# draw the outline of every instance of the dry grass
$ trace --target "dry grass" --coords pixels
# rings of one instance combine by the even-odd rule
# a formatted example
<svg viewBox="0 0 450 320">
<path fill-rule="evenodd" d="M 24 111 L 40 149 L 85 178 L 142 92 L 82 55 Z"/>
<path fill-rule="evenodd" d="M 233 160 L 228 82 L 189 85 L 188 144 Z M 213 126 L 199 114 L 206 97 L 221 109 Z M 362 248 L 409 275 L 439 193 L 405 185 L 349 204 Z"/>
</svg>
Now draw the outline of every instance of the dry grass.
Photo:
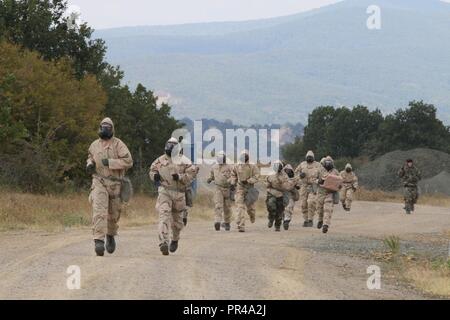
<svg viewBox="0 0 450 320">
<path fill-rule="evenodd" d="M 414 264 L 410 262 L 405 263 L 407 267 L 405 273 L 405 277 L 410 281 L 418 288 L 427 293 L 438 296 L 450 298 L 450 260 L 446 261 L 436 261 L 432 262 L 428 261 L 424 261 Z"/>
<path fill-rule="evenodd" d="M 378 190 L 368 190 L 361 187 L 355 194 L 355 200 L 365 201 L 384 202 L 388 202 L 403 203 L 403 194 L 396 192 L 389 192 Z M 427 205 L 445 207 L 450 206 L 450 197 L 445 195 L 431 195 L 428 194 L 424 195 L 420 195 L 418 203 L 420 205 Z"/>
</svg>

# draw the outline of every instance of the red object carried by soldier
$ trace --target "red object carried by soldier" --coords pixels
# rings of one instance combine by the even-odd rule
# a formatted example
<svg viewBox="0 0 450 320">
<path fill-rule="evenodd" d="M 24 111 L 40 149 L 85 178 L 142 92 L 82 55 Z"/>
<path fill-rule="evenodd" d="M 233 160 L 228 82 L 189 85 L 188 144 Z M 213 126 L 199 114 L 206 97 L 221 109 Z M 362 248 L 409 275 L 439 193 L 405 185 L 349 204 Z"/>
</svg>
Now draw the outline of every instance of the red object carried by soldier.
<svg viewBox="0 0 450 320">
<path fill-rule="evenodd" d="M 341 187 L 343 182 L 343 178 L 340 176 L 329 174 L 325 179 L 323 184 L 322 187 L 327 190 L 330 191 L 334 192 L 339 191 Z"/>
</svg>

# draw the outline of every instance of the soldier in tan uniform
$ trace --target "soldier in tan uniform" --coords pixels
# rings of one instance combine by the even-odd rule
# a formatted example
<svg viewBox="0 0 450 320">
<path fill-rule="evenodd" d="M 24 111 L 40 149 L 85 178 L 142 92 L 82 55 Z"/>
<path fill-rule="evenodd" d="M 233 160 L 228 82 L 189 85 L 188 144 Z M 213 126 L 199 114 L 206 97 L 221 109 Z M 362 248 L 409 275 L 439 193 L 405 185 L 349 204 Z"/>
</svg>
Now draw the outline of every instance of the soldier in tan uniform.
<svg viewBox="0 0 450 320">
<path fill-rule="evenodd" d="M 289 230 L 289 225 L 292 219 L 296 202 L 300 200 L 299 193 L 300 188 L 299 183 L 300 179 L 298 175 L 296 177 L 293 167 L 289 164 L 285 164 L 283 170 L 286 174 L 291 182 L 290 187 L 285 193 L 285 199 L 287 199 L 287 204 L 284 210 L 284 216 L 283 227 L 285 230 Z"/>
<path fill-rule="evenodd" d="M 343 179 L 343 186 L 340 193 L 340 199 L 343 207 L 345 211 L 350 212 L 353 198 L 353 193 L 357 190 L 358 186 L 358 179 L 356 175 L 353 171 L 351 164 L 347 163 L 344 170 L 339 173 Z"/>
<path fill-rule="evenodd" d="M 316 210 L 317 186 L 319 176 L 322 166 L 319 162 L 315 161 L 315 157 L 313 151 L 308 151 L 306 155 L 305 160 L 296 168 L 295 173 L 298 174 L 301 180 L 300 183 L 300 196 L 301 208 L 304 220 L 304 227 L 313 227 L 313 221 Z"/>
<path fill-rule="evenodd" d="M 334 197 L 337 193 L 326 189 L 323 186 L 325 181 L 329 175 L 339 176 L 339 172 L 334 168 L 334 160 L 329 156 L 321 160 L 323 167 L 319 174 L 319 182 L 318 180 L 319 188 L 317 194 L 316 211 L 319 217 L 319 221 L 317 227 L 318 229 L 322 229 L 323 233 L 327 233 L 329 228 L 331 224 L 331 220 L 333 212 L 334 202 Z"/>
<path fill-rule="evenodd" d="M 165 149 L 165 154 L 161 156 L 152 163 L 149 173 L 150 179 L 159 183 L 158 192 L 158 196 L 156 204 L 156 209 L 159 215 L 159 224 L 158 228 L 159 234 L 160 249 L 163 255 L 169 255 L 169 249 L 172 253 L 177 250 L 180 233 L 184 226 L 183 221 L 183 212 L 186 206 L 185 192 L 187 187 L 190 186 L 195 178 L 197 171 L 189 159 L 180 153 L 181 149 L 177 139 L 171 137 L 166 144 Z M 170 229 L 172 232 L 172 237 L 170 242 Z"/>
<path fill-rule="evenodd" d="M 239 163 L 233 166 L 230 182 L 234 186 L 236 186 L 236 198 L 235 200 L 237 208 L 237 224 L 239 232 L 245 232 L 245 225 L 246 215 L 248 214 L 252 223 L 255 223 L 256 213 L 255 203 L 257 199 L 249 199 L 258 194 L 254 186 L 258 181 L 260 175 L 260 171 L 257 165 L 249 162 L 249 152 L 245 150 L 241 152 Z"/>
<path fill-rule="evenodd" d="M 280 231 L 281 224 L 282 224 L 285 207 L 288 203 L 288 198 L 286 192 L 290 191 L 295 186 L 296 182 L 293 174 L 290 178 L 284 169 L 283 163 L 279 161 L 274 161 L 273 168 L 274 173 L 265 178 L 266 189 L 267 189 L 266 205 L 268 213 L 268 227 L 271 228 L 275 223 L 275 231 Z"/>
<path fill-rule="evenodd" d="M 95 251 L 98 256 L 103 256 L 105 249 L 105 236 L 106 238 L 106 250 L 110 253 L 114 253 L 116 245 L 114 237 L 117 235 L 118 225 L 122 208 L 122 202 L 120 198 L 122 181 L 125 175 L 127 169 L 131 168 L 133 164 L 132 156 L 126 145 L 119 139 L 114 136 L 114 124 L 110 118 L 106 118 L 101 121 L 99 132 L 99 138 L 90 145 L 88 153 L 87 165 L 86 169 L 92 176 L 92 183 L 89 201 L 92 206 L 93 220 L 93 233 L 95 245 Z"/>
<path fill-rule="evenodd" d="M 215 186 L 214 195 L 215 230 L 219 232 L 222 224 L 226 231 L 230 231 L 230 226 L 232 213 L 231 208 L 232 202 L 231 198 L 232 186 L 230 182 L 231 179 L 232 165 L 228 164 L 226 154 L 221 150 L 216 157 L 216 161 L 217 163 L 212 166 L 209 177 L 207 180 L 208 185 L 213 182 Z"/>
</svg>

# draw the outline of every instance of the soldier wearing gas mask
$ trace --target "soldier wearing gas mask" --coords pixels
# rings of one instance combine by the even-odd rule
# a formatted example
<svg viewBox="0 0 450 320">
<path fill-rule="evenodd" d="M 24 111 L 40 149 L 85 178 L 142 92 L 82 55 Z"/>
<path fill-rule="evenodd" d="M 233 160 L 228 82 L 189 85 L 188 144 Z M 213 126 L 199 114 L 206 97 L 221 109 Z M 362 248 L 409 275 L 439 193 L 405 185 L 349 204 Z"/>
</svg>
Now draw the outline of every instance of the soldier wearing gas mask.
<svg viewBox="0 0 450 320">
<path fill-rule="evenodd" d="M 99 138 L 90 145 L 88 155 L 86 170 L 92 177 L 92 183 L 89 201 L 92 206 L 93 222 L 93 233 L 95 245 L 95 251 L 98 256 L 103 256 L 106 247 L 107 252 L 111 254 L 115 251 L 116 245 L 114 237 L 117 235 L 118 225 L 122 208 L 121 189 L 123 179 L 127 170 L 132 167 L 133 161 L 130 152 L 125 144 L 119 139 L 114 136 L 114 124 L 110 118 L 106 118 L 101 121 L 99 132 Z"/>
</svg>

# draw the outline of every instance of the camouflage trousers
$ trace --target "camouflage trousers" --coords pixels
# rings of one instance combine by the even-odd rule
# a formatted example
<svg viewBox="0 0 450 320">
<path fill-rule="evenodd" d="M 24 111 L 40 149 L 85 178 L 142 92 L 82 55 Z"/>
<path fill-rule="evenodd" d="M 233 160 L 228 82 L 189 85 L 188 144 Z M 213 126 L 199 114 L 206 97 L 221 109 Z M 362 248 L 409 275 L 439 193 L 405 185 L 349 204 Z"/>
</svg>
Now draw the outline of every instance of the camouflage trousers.
<svg viewBox="0 0 450 320">
<path fill-rule="evenodd" d="M 322 221 L 325 225 L 331 226 L 331 220 L 333 212 L 334 203 L 333 198 L 333 193 L 331 192 L 326 191 L 325 189 L 319 188 L 319 190 L 317 194 L 316 211 L 316 212 L 318 216 L 318 221 Z"/>
<path fill-rule="evenodd" d="M 302 185 L 300 191 L 300 200 L 303 217 L 305 221 L 309 220 L 313 220 L 316 210 L 316 205 L 317 197 L 314 193 L 311 185 Z"/>
<path fill-rule="evenodd" d="M 352 187 L 347 188 L 347 187 L 344 186 L 340 191 L 340 201 L 344 204 L 347 209 L 350 209 L 352 203 L 354 191 Z"/>
<path fill-rule="evenodd" d="M 419 195 L 417 186 L 405 186 L 404 189 L 404 196 L 405 206 L 405 210 L 414 211 L 414 206 L 417 202 Z"/>
<path fill-rule="evenodd" d="M 116 235 L 119 227 L 118 224 L 122 209 L 122 203 L 120 197 L 120 193 L 121 183 L 110 181 L 106 179 L 102 179 L 94 178 L 92 183 L 91 190 L 89 197 L 89 202 L 92 206 L 93 226 L 93 239 L 104 240 L 106 234 L 114 236 Z"/>
<path fill-rule="evenodd" d="M 285 199 L 283 196 L 278 198 L 271 194 L 272 193 L 267 193 L 266 201 L 266 205 L 268 213 L 268 220 L 270 221 L 274 221 L 276 227 L 280 227 L 282 223 L 283 219 L 283 215 L 285 208 Z"/>
<path fill-rule="evenodd" d="M 172 190 L 168 190 L 161 186 L 158 191 L 159 193 L 156 204 L 156 209 L 159 215 L 158 234 L 160 244 L 165 243 L 169 244 L 170 238 L 169 232 L 172 231 L 172 240 L 178 241 L 180 237 L 180 233 L 184 226 L 183 221 L 183 213 L 186 208 L 185 199 L 185 194 L 186 193 Z"/>
<path fill-rule="evenodd" d="M 232 202 L 230 198 L 230 188 L 224 188 L 217 186 L 214 192 L 214 198 L 213 198 L 215 206 L 214 205 L 215 219 L 216 224 L 220 222 L 230 223 L 232 215 L 231 208 Z"/>
<path fill-rule="evenodd" d="M 296 202 L 294 200 L 291 196 L 288 196 L 288 202 L 285 208 L 284 213 L 284 220 L 287 221 L 291 221 L 293 216 Z"/>
<path fill-rule="evenodd" d="M 256 203 L 248 205 L 246 204 L 245 199 L 248 189 L 245 188 L 238 185 L 236 189 L 235 198 L 236 207 L 237 211 L 237 219 L 236 221 L 238 228 L 244 229 L 247 215 L 249 216 L 251 221 L 254 222 L 256 217 Z"/>
</svg>

